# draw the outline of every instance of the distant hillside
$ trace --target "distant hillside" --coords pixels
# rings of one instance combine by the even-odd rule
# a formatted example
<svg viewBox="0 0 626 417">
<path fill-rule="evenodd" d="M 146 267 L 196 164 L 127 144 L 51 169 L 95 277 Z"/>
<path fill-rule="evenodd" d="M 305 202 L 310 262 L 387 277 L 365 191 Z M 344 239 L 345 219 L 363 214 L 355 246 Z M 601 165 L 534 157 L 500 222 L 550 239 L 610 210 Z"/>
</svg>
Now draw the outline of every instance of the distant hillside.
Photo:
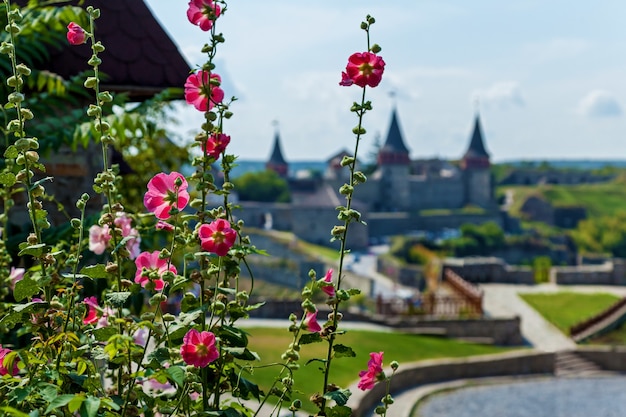
<svg viewBox="0 0 626 417">
<path fill-rule="evenodd" d="M 626 211 L 626 180 L 622 177 L 607 183 L 572 185 L 556 185 L 546 184 L 535 186 L 502 186 L 498 188 L 498 193 L 509 193 L 513 199 L 510 210 L 512 215 L 519 215 L 521 205 L 531 195 L 539 196 L 556 206 L 582 206 L 586 208 L 589 217 L 612 216 L 619 211 Z"/>
<path fill-rule="evenodd" d="M 592 170 L 601 169 L 607 167 L 626 168 L 626 159 L 622 160 L 592 160 L 578 159 L 567 160 L 555 159 L 553 160 L 514 160 L 497 162 L 496 165 L 509 165 L 517 167 L 525 167 L 529 168 L 533 167 L 548 166 L 558 169 L 569 169 Z"/>
<path fill-rule="evenodd" d="M 296 172 L 310 170 L 322 173 L 326 170 L 326 161 L 297 161 L 295 162 L 289 162 L 289 176 L 295 175 Z M 257 172 L 265 170 L 265 161 L 238 160 L 237 165 L 232 172 L 232 177 L 235 178 L 249 172 Z"/>
</svg>

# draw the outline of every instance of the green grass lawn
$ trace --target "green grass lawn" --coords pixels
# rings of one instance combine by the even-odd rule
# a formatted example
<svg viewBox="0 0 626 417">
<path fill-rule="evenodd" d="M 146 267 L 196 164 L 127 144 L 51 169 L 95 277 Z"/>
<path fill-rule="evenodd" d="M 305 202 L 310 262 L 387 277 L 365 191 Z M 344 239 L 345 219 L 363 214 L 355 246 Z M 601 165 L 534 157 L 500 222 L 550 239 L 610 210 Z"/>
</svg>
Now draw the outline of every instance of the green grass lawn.
<svg viewBox="0 0 626 417">
<path fill-rule="evenodd" d="M 569 334 L 569 328 L 574 325 L 604 310 L 619 300 L 619 297 L 611 294 L 603 293 L 586 294 L 567 292 L 554 293 L 520 294 L 521 299 L 522 298 L 545 318 L 566 334 Z"/>
<path fill-rule="evenodd" d="M 384 351 L 384 365 L 388 366 L 392 360 L 399 361 L 401 370 L 403 363 L 435 358 L 458 357 L 496 353 L 511 350 L 507 348 L 467 343 L 450 339 L 394 333 L 385 333 L 362 331 L 349 331 L 338 339 L 338 343 L 351 347 L 358 356 L 351 358 L 344 357 L 333 360 L 330 382 L 345 388 L 358 380 L 358 372 L 367 368 L 370 352 Z M 300 363 L 302 367 L 294 373 L 295 384 L 293 392 L 299 392 L 291 399 L 300 398 L 308 411 L 313 412 L 316 410 L 308 400 L 311 394 L 322 391 L 323 378 L 318 361 L 305 365 L 309 359 L 325 357 L 327 344 L 323 342 L 302 346 Z M 245 330 L 250 333 L 250 348 L 258 353 L 262 360 L 257 365 L 281 362 L 280 356 L 292 340 L 292 334 L 285 329 L 251 328 Z M 270 387 L 281 368 L 273 367 L 256 369 L 250 379 L 257 383 L 266 391 Z"/>
</svg>

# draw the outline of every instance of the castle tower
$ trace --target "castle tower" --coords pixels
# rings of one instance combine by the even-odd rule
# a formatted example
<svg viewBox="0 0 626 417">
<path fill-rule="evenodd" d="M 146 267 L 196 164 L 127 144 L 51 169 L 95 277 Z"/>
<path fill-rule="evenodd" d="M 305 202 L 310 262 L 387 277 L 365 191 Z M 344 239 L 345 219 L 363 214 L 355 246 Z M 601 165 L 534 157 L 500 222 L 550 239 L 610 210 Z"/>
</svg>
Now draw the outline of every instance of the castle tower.
<svg viewBox="0 0 626 417">
<path fill-rule="evenodd" d="M 380 199 L 377 204 L 378 208 L 384 211 L 404 211 L 409 209 L 410 203 L 409 183 L 410 165 L 409 149 L 405 145 L 399 122 L 396 108 L 393 107 L 391 121 L 388 133 L 384 145 L 380 148 L 377 159 L 379 168 L 380 182 Z"/>
<path fill-rule="evenodd" d="M 484 208 L 490 208 L 494 206 L 493 187 L 490 169 L 490 158 L 485 148 L 479 114 L 476 112 L 474 126 L 469 146 L 459 163 L 463 171 L 465 186 L 465 204 L 475 205 Z"/>
<path fill-rule="evenodd" d="M 275 172 L 282 178 L 287 178 L 288 172 L 288 165 L 286 161 L 283 156 L 280 143 L 280 137 L 277 129 L 276 131 L 274 141 L 273 150 L 270 157 L 265 166 L 267 170 L 271 170 Z"/>
</svg>

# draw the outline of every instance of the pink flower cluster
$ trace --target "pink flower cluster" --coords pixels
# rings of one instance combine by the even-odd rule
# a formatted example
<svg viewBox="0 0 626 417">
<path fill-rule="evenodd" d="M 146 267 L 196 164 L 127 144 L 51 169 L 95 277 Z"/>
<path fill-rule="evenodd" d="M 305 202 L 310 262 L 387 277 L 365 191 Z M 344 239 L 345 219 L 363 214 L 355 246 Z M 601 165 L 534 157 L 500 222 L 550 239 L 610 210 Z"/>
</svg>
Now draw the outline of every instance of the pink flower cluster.
<svg viewBox="0 0 626 417">
<path fill-rule="evenodd" d="M 363 371 L 359 372 L 360 381 L 358 383 L 358 388 L 365 391 L 373 388 L 376 382 L 384 378 L 384 373 L 382 367 L 383 356 L 384 352 L 370 352 L 370 359 L 368 362 L 368 369 Z"/>
<path fill-rule="evenodd" d="M 141 239 L 138 230 L 132 227 L 132 220 L 126 213 L 118 212 L 114 221 L 115 226 L 121 230 L 122 238 L 132 237 L 126 243 L 126 248 L 130 255 L 130 259 L 134 259 L 139 255 Z M 97 225 L 92 225 L 89 230 L 89 250 L 100 256 L 106 249 L 111 239 L 111 232 L 108 225 L 101 226 Z"/>
<path fill-rule="evenodd" d="M 148 211 L 154 213 L 157 218 L 164 221 L 170 217 L 170 211 L 174 208 L 181 212 L 188 204 L 190 197 L 187 190 L 188 184 L 184 176 L 176 171 L 169 174 L 161 173 L 154 176 L 147 184 L 147 191 L 144 197 L 144 204 Z"/>
<path fill-rule="evenodd" d="M 198 234 L 201 242 L 201 246 L 203 250 L 217 254 L 219 256 L 225 256 L 233 245 L 234 245 L 237 234 L 235 230 L 231 228 L 231 224 L 226 219 L 217 219 L 209 224 L 204 224 L 199 227 Z"/>
<path fill-rule="evenodd" d="M 355 53 L 350 56 L 348 62 L 345 72 L 342 72 L 342 79 L 339 84 L 343 86 L 350 86 L 354 84 L 360 87 L 370 86 L 375 88 L 381 81 L 384 70 L 385 64 L 384 60 L 376 54 L 369 52 L 363 52 L 361 53 Z"/>
<path fill-rule="evenodd" d="M 163 290 L 165 283 L 163 276 L 165 272 L 169 271 L 175 274 L 178 272 L 174 265 L 168 265 L 168 259 L 160 259 L 158 250 L 152 252 L 142 252 L 135 260 L 135 264 L 137 269 L 134 281 L 145 288 L 148 282 L 153 282 L 155 291 L 159 291 Z"/>
<path fill-rule="evenodd" d="M 200 332 L 195 329 L 190 329 L 183 338 L 183 344 L 181 347 L 181 354 L 184 361 L 189 365 L 201 368 L 205 367 L 210 363 L 214 361 L 220 356 L 215 344 L 216 342 L 215 336 L 212 332 L 204 331 Z"/>
</svg>

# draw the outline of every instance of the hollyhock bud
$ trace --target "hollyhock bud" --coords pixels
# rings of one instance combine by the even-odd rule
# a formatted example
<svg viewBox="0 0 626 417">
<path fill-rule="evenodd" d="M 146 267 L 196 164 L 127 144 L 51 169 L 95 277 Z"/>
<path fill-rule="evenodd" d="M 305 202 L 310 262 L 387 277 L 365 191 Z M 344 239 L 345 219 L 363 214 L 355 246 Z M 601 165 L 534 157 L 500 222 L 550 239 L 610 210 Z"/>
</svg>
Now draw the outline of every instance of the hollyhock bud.
<svg viewBox="0 0 626 417">
<path fill-rule="evenodd" d="M 82 44 L 86 42 L 86 33 L 84 29 L 79 25 L 73 22 L 70 22 L 67 27 L 68 31 L 67 34 L 67 38 L 68 42 L 72 45 L 78 45 Z"/>
</svg>

